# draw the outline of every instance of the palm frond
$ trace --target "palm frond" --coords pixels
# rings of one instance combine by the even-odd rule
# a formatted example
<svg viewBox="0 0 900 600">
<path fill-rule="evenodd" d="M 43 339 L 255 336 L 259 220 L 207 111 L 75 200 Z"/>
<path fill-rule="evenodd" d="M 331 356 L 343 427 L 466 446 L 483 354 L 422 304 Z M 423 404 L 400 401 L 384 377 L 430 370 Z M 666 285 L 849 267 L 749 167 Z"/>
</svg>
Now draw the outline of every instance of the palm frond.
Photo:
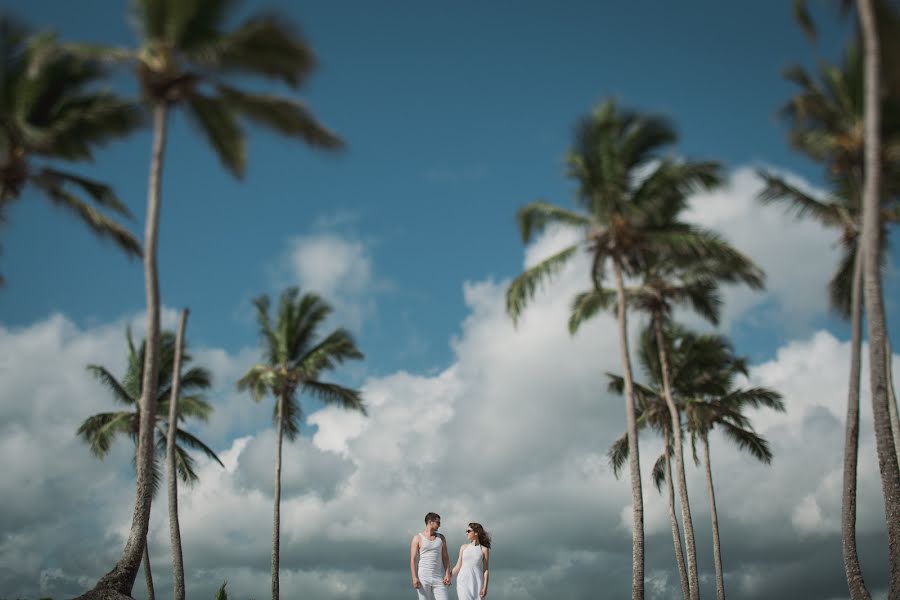
<svg viewBox="0 0 900 600">
<path fill-rule="evenodd" d="M 514 324 L 517 324 L 527 302 L 532 299 L 538 288 L 547 280 L 551 278 L 559 272 L 578 249 L 578 244 L 568 247 L 527 270 L 517 277 L 511 284 L 507 291 L 506 297 L 507 305 L 507 312 L 512 319 Z"/>
<path fill-rule="evenodd" d="M 614 291 L 595 288 L 589 291 L 577 294 L 573 300 L 572 305 L 572 310 L 568 324 L 569 332 L 574 335 L 582 324 L 593 317 L 602 310 L 615 309 L 616 295 Z"/>
<path fill-rule="evenodd" d="M 99 365 L 88 365 L 87 369 L 90 374 L 112 393 L 115 400 L 124 405 L 129 406 L 137 406 L 139 399 L 129 394 L 125 387 L 104 367 Z"/>
<path fill-rule="evenodd" d="M 368 414 L 359 391 L 336 384 L 323 382 L 315 380 L 303 381 L 302 387 L 304 391 L 317 398 L 326 404 L 332 405 L 337 405 L 344 409 L 358 411 L 364 415 Z"/>
<path fill-rule="evenodd" d="M 293 87 L 299 86 L 315 66 L 314 54 L 297 30 L 282 17 L 272 14 L 251 17 L 232 32 L 224 35 L 210 44 L 202 44 L 190 49 L 190 57 L 200 65 L 223 72 L 254 75 L 280 80 Z"/>
<path fill-rule="evenodd" d="M 54 180 L 59 186 L 68 181 L 79 187 L 94 200 L 97 204 L 129 219 L 133 219 L 133 216 L 127 207 L 117 197 L 110 186 L 96 181 L 69 173 L 49 168 L 43 168 L 35 175 L 49 182 Z"/>
<path fill-rule="evenodd" d="M 535 201 L 524 206 L 517 212 L 517 220 L 521 236 L 524 243 L 529 243 L 534 235 L 542 231 L 549 225 L 556 225 L 568 227 L 585 228 L 589 226 L 589 219 L 584 215 L 564 209 L 543 201 Z"/>
<path fill-rule="evenodd" d="M 652 470 L 652 480 L 659 493 L 662 493 L 662 486 L 666 481 L 667 476 L 666 469 L 666 462 L 667 458 L 665 450 L 657 459 Z"/>
<path fill-rule="evenodd" d="M 302 372 L 302 379 L 315 380 L 321 372 L 334 369 L 337 365 L 341 364 L 346 360 L 359 360 L 365 357 L 357 347 L 352 335 L 346 330 L 341 328 L 334 331 L 312 348 L 296 362 L 296 369 Z"/>
<path fill-rule="evenodd" d="M 42 189 L 55 204 L 72 211 L 99 237 L 112 239 L 127 254 L 138 257 L 142 255 L 141 244 L 135 236 L 119 224 L 52 182 L 36 177 L 32 179 L 36 186 Z"/>
<path fill-rule="evenodd" d="M 255 364 L 236 382 L 237 391 L 250 391 L 257 402 L 261 401 L 268 391 L 274 391 L 278 378 L 272 367 L 265 364 Z"/>
<path fill-rule="evenodd" d="M 88 418 L 79 426 L 77 433 L 88 446 L 95 456 L 102 458 L 107 455 L 115 438 L 119 434 L 131 434 L 135 431 L 136 419 L 136 414 L 129 412 L 114 412 L 110 413 L 99 413 Z"/>
<path fill-rule="evenodd" d="M 214 461 L 224 468 L 224 465 L 219 458 L 216 453 L 198 438 L 181 428 L 177 428 L 175 432 L 176 439 L 179 445 L 201 452 L 210 459 Z"/>
<path fill-rule="evenodd" d="M 760 202 L 764 204 L 780 204 L 798 219 L 809 218 L 813 219 L 827 227 L 835 227 L 843 225 L 840 215 L 833 203 L 824 202 L 813 197 L 787 182 L 778 176 L 761 170 L 757 170 L 757 175 L 763 182 L 765 187 L 757 196 Z"/>
<path fill-rule="evenodd" d="M 732 410 L 740 410 L 747 407 L 754 408 L 760 408 L 764 407 L 781 412 L 785 412 L 785 406 L 781 394 L 768 388 L 762 387 L 755 387 L 753 388 L 736 390 L 723 397 L 720 401 L 722 405 Z"/>
<path fill-rule="evenodd" d="M 855 243 L 852 247 L 844 249 L 837 269 L 829 282 L 828 288 L 829 294 L 829 306 L 840 317 L 848 320 L 851 316 L 853 282 L 856 260 L 856 254 L 859 250 Z"/>
<path fill-rule="evenodd" d="M 233 111 L 254 122 L 280 134 L 301 139 L 313 146 L 326 149 L 335 150 L 343 148 L 343 142 L 338 136 L 318 122 L 306 106 L 298 101 L 278 96 L 246 93 L 221 83 L 218 87 L 220 97 Z"/>
<path fill-rule="evenodd" d="M 610 465 L 613 470 L 614 476 L 618 479 L 620 470 L 624 465 L 629 455 L 629 448 L 627 434 L 624 434 L 614 442 L 610 447 L 607 453 Z"/>
<path fill-rule="evenodd" d="M 187 98 L 188 114 L 196 124 L 216 153 L 223 165 L 237 178 L 241 178 L 244 173 L 246 162 L 246 152 L 244 135 L 231 107 L 223 100 L 198 93 L 194 93 Z"/>
<path fill-rule="evenodd" d="M 773 456 L 768 443 L 764 438 L 751 430 L 735 426 L 725 421 L 720 424 L 724 434 L 743 450 L 747 450 L 750 454 L 765 464 L 770 464 Z"/>
</svg>

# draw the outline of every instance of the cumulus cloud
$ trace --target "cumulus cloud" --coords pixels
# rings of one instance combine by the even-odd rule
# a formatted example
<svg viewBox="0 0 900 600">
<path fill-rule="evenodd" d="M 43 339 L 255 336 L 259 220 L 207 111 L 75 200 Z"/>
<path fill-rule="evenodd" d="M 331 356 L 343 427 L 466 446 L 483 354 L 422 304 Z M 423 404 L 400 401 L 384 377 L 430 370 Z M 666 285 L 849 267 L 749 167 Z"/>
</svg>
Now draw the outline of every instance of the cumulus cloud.
<svg viewBox="0 0 900 600">
<path fill-rule="evenodd" d="M 373 315 L 375 310 L 374 295 L 386 285 L 384 281 L 376 279 L 369 249 L 363 242 L 331 232 L 323 231 L 296 237 L 290 240 L 284 259 L 286 274 L 291 283 L 297 283 L 305 291 L 313 291 L 321 295 L 334 307 L 342 322 L 354 330 L 359 330 L 367 319 Z"/>
<path fill-rule="evenodd" d="M 427 510 L 439 511 L 454 556 L 470 520 L 482 521 L 494 535 L 491 597 L 499 599 L 596 598 L 598 586 L 611 597 L 627 597 L 631 578 L 630 492 L 626 477 L 617 481 L 607 464 L 605 450 L 624 428 L 623 401 L 607 392 L 604 372 L 622 372 L 614 318 L 601 314 L 573 338 L 565 328 L 571 296 L 585 287 L 586 257 L 578 257 L 552 287 L 538 294 L 515 329 L 504 312 L 507 281 L 469 281 L 462 287 L 468 313 L 453 344 L 454 362 L 434 376 L 403 372 L 367 379 L 362 386 L 370 417 L 324 408 L 308 415 L 313 434 L 286 445 L 282 521 L 281 587 L 284 597 L 394 599 L 412 595 L 407 565 L 409 541 Z M 75 596 L 110 567 L 121 550 L 133 500 L 128 444 L 122 443 L 105 463 L 94 460 L 72 435 L 81 418 L 109 406 L 109 399 L 83 372 L 87 361 L 122 367 L 122 321 L 81 329 L 58 315 L 24 327 L 0 329 L 0 472 L 0 498 L 0 588 L 6 596 Z M 751 416 L 759 432 L 770 439 L 775 456 L 772 466 L 760 465 L 715 432 L 711 439 L 727 587 L 732 598 L 833 598 L 846 596 L 840 553 L 840 477 L 848 343 L 820 330 L 798 336 L 751 369 L 748 384 L 772 386 L 784 395 L 788 410 L 783 414 L 761 411 Z M 200 484 L 179 493 L 188 588 L 192 597 L 210 597 L 226 578 L 232 598 L 266 597 L 269 583 L 274 449 L 270 406 L 261 407 L 230 391 L 236 377 L 255 356 L 255 351 L 194 348 L 195 362 L 209 365 L 217 379 L 215 417 L 198 431 L 212 440 L 226 467 L 199 460 Z M 874 592 L 886 585 L 886 538 L 867 387 L 863 386 L 858 533 L 864 573 Z M 672 598 L 679 594 L 665 500 L 648 481 L 649 469 L 662 445 L 647 433 L 640 440 L 647 530 L 647 598 Z M 740 213 L 703 211 L 703 218 L 753 247 L 743 248 L 762 263 L 795 250 L 796 237 L 771 236 L 767 247 L 739 227 L 758 228 L 749 200 Z M 690 464 L 688 475 L 705 596 L 715 592 L 704 472 Z M 171 572 L 164 498 L 155 503 L 149 539 L 159 598 L 170 598 Z M 774 274 L 769 294 L 785 310 L 823 308 L 806 284 Z M 531 264 L 573 239 L 552 230 L 527 249 L 522 264 Z M 321 275 L 320 285 L 341 289 L 340 278 Z M 752 309 L 754 300 L 746 299 L 734 319 Z M 731 185 L 738 190 L 744 177 L 739 171 Z M 144 596 L 139 578 L 134 594 Z"/>
</svg>

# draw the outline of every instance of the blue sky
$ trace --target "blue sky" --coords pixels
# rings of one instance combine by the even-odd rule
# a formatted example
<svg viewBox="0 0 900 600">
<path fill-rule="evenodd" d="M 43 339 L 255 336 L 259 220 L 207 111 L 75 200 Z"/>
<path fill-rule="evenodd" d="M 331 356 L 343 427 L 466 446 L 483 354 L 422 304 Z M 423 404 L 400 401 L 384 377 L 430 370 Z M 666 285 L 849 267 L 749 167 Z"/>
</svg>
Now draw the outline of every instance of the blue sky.
<svg viewBox="0 0 900 600">
<path fill-rule="evenodd" d="M 537 2 L 464 3 L 444 8 L 415 2 L 272 4 L 300 23 L 322 63 L 302 95 L 322 121 L 346 138 L 348 151 L 336 156 L 319 154 L 264 132 L 250 131 L 249 168 L 241 183 L 227 175 L 188 124 L 177 118 L 173 124 L 165 172 L 160 260 L 164 303 L 192 308 L 191 340 L 235 348 L 254 335 L 248 299 L 277 289 L 270 274 L 289 237 L 314 233 L 318 221 L 343 221 L 333 229 L 366 242 L 382 289 L 375 296 L 376 310 L 359 334 L 374 370 L 442 368 L 452 358 L 447 343 L 464 315 L 460 283 L 489 276 L 505 279 L 521 271 L 521 246 L 514 224 L 515 209 L 536 197 L 569 204 L 572 188 L 563 176 L 562 161 L 575 119 L 605 98 L 672 117 L 680 132 L 679 154 L 721 160 L 728 166 L 767 163 L 791 170 L 817 182 L 820 171 L 789 151 L 775 112 L 792 91 L 779 75 L 784 66 L 838 55 L 842 31 L 828 13 L 822 15 L 823 36 L 814 47 L 799 33 L 782 1 L 736 4 L 705 1 L 688 10 L 666 3 L 643 1 L 628 4 L 571 1 L 560 5 Z M 26 323 L 58 310 L 83 323 L 142 308 L 142 270 L 31 195 L 11 212 L 11 223 L 4 228 L 2 266 L 10 284 L 0 297 L 0 312 L 9 325 Z M 133 42 L 123 9 L 104 0 L 77 3 L 13 2 L 10 9 L 35 26 L 55 26 L 66 39 L 125 44 Z M 137 217 L 133 230 L 142 232 L 149 140 L 147 132 L 109 146 L 85 172 L 110 180 Z M 747 336 L 743 350 L 764 357 L 767 342 L 739 328 L 735 333 Z M 126 78 L 121 89 L 135 92 Z"/>
<path fill-rule="evenodd" d="M 730 290 L 723 329 L 752 363 L 749 384 L 775 386 L 790 406 L 785 416 L 752 415 L 759 431 L 771 439 L 777 459 L 771 468 L 756 465 L 714 437 L 729 596 L 737 598 L 840 598 L 846 593 L 840 569 L 839 489 L 849 332 L 826 310 L 825 285 L 835 260 L 833 235 L 756 206 L 753 167 L 770 166 L 813 188 L 824 188 L 820 168 L 790 151 L 776 112 L 794 90 L 779 75 L 788 65 L 838 59 L 850 28 L 817 2 L 820 37 L 813 45 L 799 31 L 784 0 L 667 2 L 371 2 L 243 2 L 239 16 L 274 7 L 301 25 L 321 64 L 300 95 L 349 146 L 342 154 L 322 154 L 258 130 L 249 130 L 248 169 L 243 182 L 231 178 L 185 120 L 172 121 L 165 169 L 159 258 L 163 304 L 169 311 L 190 307 L 188 336 L 198 361 L 214 370 L 216 414 L 198 433 L 223 457 L 227 470 L 201 461 L 201 485 L 183 493 L 183 532 L 191 589 L 206 597 L 227 577 L 238 598 L 266 596 L 273 438 L 269 413 L 234 391 L 233 382 L 259 354 L 251 298 L 297 283 L 322 286 L 337 307 L 336 320 L 354 330 L 367 360 L 337 375 L 361 387 L 371 410 L 368 421 L 310 404 L 308 434 L 286 449 L 282 591 L 318 598 L 401 598 L 409 536 L 429 509 L 443 512 L 448 538 L 457 545 L 466 519 L 481 518 L 497 539 L 495 598 L 593 597 L 598 574 L 625 597 L 630 574 L 629 491 L 607 469 L 604 450 L 624 426 L 622 403 L 597 384 L 600 373 L 620 370 L 614 322 L 604 315 L 572 339 L 565 330 L 567 303 L 584 284 L 581 262 L 562 274 L 555 293 L 540 294 L 518 331 L 513 331 L 501 305 L 506 282 L 566 239 L 552 231 L 523 248 L 513 219 L 520 205 L 539 198 L 569 206 L 573 189 L 562 173 L 574 121 L 605 98 L 672 118 L 680 134 L 678 155 L 723 161 L 729 177 L 722 191 L 693 199 L 693 220 L 718 229 L 769 271 L 768 295 Z M 84 416 L 108 408 L 109 400 L 83 370 L 90 361 L 121 369 L 124 325 L 143 322 L 143 270 L 40 198 L 27 193 L 0 226 L 0 270 L 8 281 L 0 293 L 0 463 L 0 497 L 7 499 L 0 525 L 0 595 L 67 597 L 91 584 L 117 555 L 130 508 L 115 498 L 131 497 L 130 454 L 124 442 L 100 465 L 73 436 Z M 133 44 L 124 2 L 11 0 L 4 6 L 36 28 L 55 27 L 67 40 Z M 111 145 L 78 171 L 110 182 L 137 217 L 131 229 L 141 233 L 151 136 L 144 132 Z M 876 593 L 886 580 L 882 508 L 868 409 L 864 399 L 860 473 L 860 544 L 866 576 Z M 676 585 L 664 507 L 647 480 L 648 598 L 669 598 Z M 703 475 L 692 467 L 688 475 L 700 547 L 709 547 Z M 168 592 L 168 528 L 160 516 L 150 530 L 163 598 Z M 898 253 L 893 249 L 885 289 L 889 321 L 897 332 Z M 642 436 L 645 481 L 659 444 Z M 129 76 L 119 75 L 114 84 L 124 93 L 136 93 Z M 702 555 L 700 565 L 711 587 L 712 556 Z"/>
</svg>

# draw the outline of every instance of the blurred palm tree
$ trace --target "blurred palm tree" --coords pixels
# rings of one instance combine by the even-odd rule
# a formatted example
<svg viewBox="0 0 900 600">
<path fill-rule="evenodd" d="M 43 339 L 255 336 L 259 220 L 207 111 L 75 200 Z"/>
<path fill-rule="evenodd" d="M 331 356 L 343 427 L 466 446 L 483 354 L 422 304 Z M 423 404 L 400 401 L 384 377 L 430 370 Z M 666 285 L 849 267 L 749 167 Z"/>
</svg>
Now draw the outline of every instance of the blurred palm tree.
<svg viewBox="0 0 900 600">
<path fill-rule="evenodd" d="M 364 358 L 347 330 L 339 328 L 320 339 L 320 329 L 332 311 L 331 307 L 316 294 L 308 293 L 301 295 L 299 289 L 294 287 L 283 292 L 280 298 L 276 321 L 272 322 L 269 314 L 270 302 L 266 295 L 254 300 L 263 348 L 264 362 L 253 365 L 237 383 L 238 390 L 251 392 L 257 402 L 268 394 L 275 398 L 274 417 L 276 428 L 276 447 L 272 563 L 272 599 L 279 600 L 280 526 L 281 472 L 283 438 L 293 441 L 299 434 L 304 415 L 297 396 L 304 391 L 324 403 L 367 414 L 359 391 L 320 380 L 321 374 L 332 370 L 347 360 L 359 360 Z"/>
<path fill-rule="evenodd" d="M 126 333 L 127 347 L 127 364 L 124 376 L 120 381 L 105 366 L 89 365 L 88 370 L 111 394 L 115 402 L 122 406 L 123 410 L 99 413 L 86 419 L 76 431 L 94 455 L 102 459 L 108 454 L 115 439 L 122 436 L 130 437 L 137 449 L 141 408 L 140 403 L 146 347 L 145 340 L 136 348 L 129 328 Z M 183 482 L 192 486 L 198 479 L 195 469 L 195 462 L 189 451 L 198 451 L 222 465 L 216 454 L 202 441 L 178 425 L 182 421 L 191 418 L 206 422 L 213 409 L 201 392 L 211 387 L 211 375 L 206 369 L 194 366 L 178 377 L 177 415 L 174 432 L 175 436 L 174 455 L 177 472 Z M 168 431 L 171 425 L 168 418 L 176 350 L 176 335 L 165 331 L 161 336 L 161 366 L 157 379 L 157 401 L 163 409 L 157 414 L 155 426 L 155 451 L 149 474 L 151 493 L 155 495 L 160 485 L 160 461 L 165 460 Z M 142 553 L 149 600 L 155 597 L 148 548 L 146 542 Z M 182 361 L 185 365 L 191 361 L 190 354 L 182 354 Z"/>
<path fill-rule="evenodd" d="M 148 338 L 138 451 L 137 498 L 131 531 L 120 560 L 85 597 L 98 598 L 105 589 L 128 595 L 133 585 L 149 521 L 151 494 L 144 472 L 152 467 L 152 425 L 155 419 L 159 332 L 159 279 L 156 259 L 163 164 L 170 112 L 182 107 L 187 117 L 195 123 L 228 171 L 240 178 L 246 164 L 245 137 L 241 122 L 249 122 L 320 148 L 335 149 L 342 145 L 340 139 L 319 123 L 302 102 L 286 96 L 243 90 L 247 76 L 281 82 L 296 90 L 304 81 L 316 63 L 310 47 L 285 18 L 274 14 L 249 16 L 232 29 L 230 25 L 237 12 L 237 3 L 231 0 L 133 0 L 133 17 L 139 39 L 137 48 L 113 48 L 79 45 L 73 48 L 82 54 L 129 64 L 137 76 L 147 108 L 152 114 L 153 136 L 145 227 L 144 256 Z"/>
<path fill-rule="evenodd" d="M 111 239 L 130 256 L 141 256 L 140 242 L 108 214 L 131 218 L 130 212 L 108 185 L 52 166 L 59 161 L 75 162 L 92 160 L 95 149 L 109 141 L 130 134 L 141 122 L 141 114 L 137 105 L 110 92 L 93 89 L 108 75 L 99 61 L 80 57 L 63 50 L 52 33 L 33 34 L 10 16 L 0 14 L 0 221 L 5 220 L 4 214 L 9 204 L 21 197 L 29 186 L 40 192 L 53 203 L 70 211 L 100 237 Z"/>
<path fill-rule="evenodd" d="M 801 218 L 809 218 L 839 231 L 843 255 L 829 286 L 830 305 L 837 314 L 851 320 L 851 353 L 847 416 L 845 428 L 843 498 L 842 505 L 842 535 L 844 564 L 851 595 L 854 600 L 869 598 L 859 563 L 855 534 L 857 465 L 859 424 L 859 396 L 862 331 L 864 265 L 861 247 L 863 224 L 862 206 L 865 177 L 864 143 L 865 107 L 863 58 L 856 44 L 849 46 L 840 67 L 824 63 L 819 68 L 818 81 L 800 67 L 793 67 L 786 72 L 787 79 L 799 86 L 799 91 L 781 111 L 790 128 L 790 140 L 794 148 L 827 167 L 827 177 L 833 190 L 830 198 L 821 199 L 772 173 L 759 172 L 766 186 L 759 197 L 765 203 L 778 202 Z M 900 220 L 900 211 L 896 202 L 900 181 L 900 95 L 886 94 L 882 102 L 884 118 L 881 127 L 884 143 L 882 149 L 881 205 L 878 237 L 878 271 L 882 270 L 887 241 L 887 224 Z M 889 393 L 886 418 L 893 423 L 891 430 L 895 442 L 900 435 L 900 421 L 897 417 L 896 401 Z M 888 338 L 885 334 L 886 356 L 890 355 Z M 886 372 L 890 363 L 885 359 Z"/>
</svg>

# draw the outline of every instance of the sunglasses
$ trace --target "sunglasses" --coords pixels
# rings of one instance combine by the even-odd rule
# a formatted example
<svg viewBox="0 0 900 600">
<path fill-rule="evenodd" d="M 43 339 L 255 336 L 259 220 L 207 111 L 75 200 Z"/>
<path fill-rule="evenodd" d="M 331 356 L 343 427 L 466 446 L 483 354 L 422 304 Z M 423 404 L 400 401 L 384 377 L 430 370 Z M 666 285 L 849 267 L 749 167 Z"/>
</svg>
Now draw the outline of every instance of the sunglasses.
<svg viewBox="0 0 900 600">
<path fill-rule="evenodd" d="M 466 529 L 465 533 L 469 533 L 473 531 L 472 529 Z"/>
</svg>

